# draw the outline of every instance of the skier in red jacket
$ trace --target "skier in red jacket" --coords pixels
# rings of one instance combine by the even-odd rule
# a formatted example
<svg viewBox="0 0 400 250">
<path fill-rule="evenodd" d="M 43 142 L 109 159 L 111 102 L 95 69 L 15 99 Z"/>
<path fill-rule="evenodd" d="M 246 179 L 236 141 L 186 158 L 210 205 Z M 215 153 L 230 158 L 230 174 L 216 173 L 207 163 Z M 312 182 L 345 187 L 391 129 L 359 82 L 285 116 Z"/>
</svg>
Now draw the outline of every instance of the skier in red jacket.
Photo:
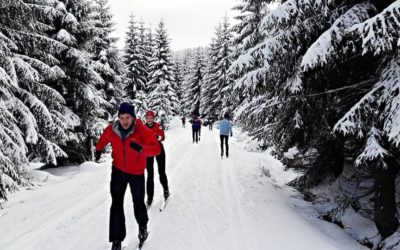
<svg viewBox="0 0 400 250">
<path fill-rule="evenodd" d="M 155 122 L 155 113 L 152 111 L 147 111 L 145 117 L 146 121 L 145 125 L 153 131 L 154 135 L 158 140 L 161 147 L 161 153 L 155 157 L 157 162 L 158 168 L 159 178 L 164 190 L 164 199 L 167 199 L 169 196 L 168 181 L 165 170 L 166 169 L 165 162 L 165 153 L 164 148 L 162 143 L 165 139 L 164 128 L 159 123 Z M 150 207 L 152 203 L 154 194 L 154 156 L 148 156 L 147 159 L 147 183 L 146 188 L 147 186 L 147 207 Z"/>
<path fill-rule="evenodd" d="M 144 173 L 146 166 L 146 161 L 147 157 L 158 155 L 160 152 L 160 146 L 152 131 L 145 126 L 142 121 L 136 118 L 133 105 L 126 103 L 122 103 L 119 108 L 118 115 L 118 121 L 111 124 L 105 129 L 96 146 L 96 161 L 100 160 L 101 152 L 107 144 L 111 143 L 112 147 L 112 155 L 113 159 L 110 189 L 112 200 L 110 212 L 109 241 L 112 242 L 112 250 L 117 250 L 121 249 L 121 243 L 124 239 L 126 235 L 125 219 L 123 206 L 124 196 L 128 183 L 131 190 L 135 217 L 139 227 L 139 240 L 141 243 L 145 241 L 148 235 L 147 228 L 148 217 L 146 207 L 144 200 L 145 192 L 145 180 Z"/>
</svg>

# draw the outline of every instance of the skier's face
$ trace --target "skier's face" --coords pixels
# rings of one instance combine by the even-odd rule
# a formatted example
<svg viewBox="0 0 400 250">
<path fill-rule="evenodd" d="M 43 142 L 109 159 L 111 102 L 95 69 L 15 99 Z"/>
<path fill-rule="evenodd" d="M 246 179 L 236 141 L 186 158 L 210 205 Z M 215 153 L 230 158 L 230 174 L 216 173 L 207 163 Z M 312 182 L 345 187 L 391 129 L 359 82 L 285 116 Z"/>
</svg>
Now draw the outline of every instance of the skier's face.
<svg viewBox="0 0 400 250">
<path fill-rule="evenodd" d="M 130 114 L 120 114 L 118 118 L 119 118 L 119 121 L 121 125 L 124 129 L 128 129 L 132 124 L 134 120 L 134 116 L 133 118 Z"/>
<path fill-rule="evenodd" d="M 151 124 L 154 123 L 154 117 L 152 116 L 147 116 L 145 117 L 146 121 L 147 124 Z"/>
</svg>

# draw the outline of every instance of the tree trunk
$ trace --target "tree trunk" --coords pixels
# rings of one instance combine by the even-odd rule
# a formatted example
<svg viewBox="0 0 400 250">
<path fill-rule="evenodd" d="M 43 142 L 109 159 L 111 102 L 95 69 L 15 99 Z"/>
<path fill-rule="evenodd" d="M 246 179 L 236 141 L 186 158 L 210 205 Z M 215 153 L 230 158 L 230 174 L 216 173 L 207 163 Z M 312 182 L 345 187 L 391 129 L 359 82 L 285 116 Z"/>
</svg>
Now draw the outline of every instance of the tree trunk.
<svg viewBox="0 0 400 250">
<path fill-rule="evenodd" d="M 374 191 L 375 195 L 374 212 L 374 217 L 375 223 L 379 233 L 381 234 L 382 238 L 386 238 L 393 234 L 397 229 L 399 225 L 395 197 L 395 180 L 398 170 L 394 160 L 386 160 L 387 169 L 383 169 L 383 162 L 379 163 L 375 170 L 374 177 Z"/>
<path fill-rule="evenodd" d="M 342 137 L 340 136 L 338 136 L 334 138 L 336 140 L 331 144 L 334 144 L 333 153 L 334 153 L 333 162 L 333 170 L 335 177 L 336 178 L 337 178 L 342 174 L 344 167 L 344 157 L 345 159 L 344 152 L 344 141 Z"/>
</svg>

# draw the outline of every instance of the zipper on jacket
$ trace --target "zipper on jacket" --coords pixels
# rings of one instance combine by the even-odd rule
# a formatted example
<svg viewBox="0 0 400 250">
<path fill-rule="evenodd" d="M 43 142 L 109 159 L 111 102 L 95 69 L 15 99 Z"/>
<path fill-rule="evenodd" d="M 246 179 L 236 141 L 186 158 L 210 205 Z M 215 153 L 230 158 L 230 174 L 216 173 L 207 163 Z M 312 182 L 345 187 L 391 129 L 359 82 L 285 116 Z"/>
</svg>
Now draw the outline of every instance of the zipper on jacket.
<svg viewBox="0 0 400 250">
<path fill-rule="evenodd" d="M 126 174 L 126 148 L 125 141 L 123 141 L 123 152 L 124 166 L 124 171 Z"/>
</svg>

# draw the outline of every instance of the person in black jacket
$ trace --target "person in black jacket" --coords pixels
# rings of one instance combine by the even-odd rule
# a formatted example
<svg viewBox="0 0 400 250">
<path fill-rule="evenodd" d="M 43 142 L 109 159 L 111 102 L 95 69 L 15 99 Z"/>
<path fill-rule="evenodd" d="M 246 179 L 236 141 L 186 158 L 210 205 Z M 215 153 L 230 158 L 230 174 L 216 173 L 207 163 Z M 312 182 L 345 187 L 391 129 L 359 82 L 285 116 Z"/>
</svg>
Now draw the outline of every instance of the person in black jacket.
<svg viewBox="0 0 400 250">
<path fill-rule="evenodd" d="M 201 121 L 198 117 L 197 115 L 193 115 L 193 118 L 189 121 L 192 125 L 192 133 L 193 143 L 198 143 L 198 142 L 200 139 L 200 134 L 202 122 Z"/>
</svg>

